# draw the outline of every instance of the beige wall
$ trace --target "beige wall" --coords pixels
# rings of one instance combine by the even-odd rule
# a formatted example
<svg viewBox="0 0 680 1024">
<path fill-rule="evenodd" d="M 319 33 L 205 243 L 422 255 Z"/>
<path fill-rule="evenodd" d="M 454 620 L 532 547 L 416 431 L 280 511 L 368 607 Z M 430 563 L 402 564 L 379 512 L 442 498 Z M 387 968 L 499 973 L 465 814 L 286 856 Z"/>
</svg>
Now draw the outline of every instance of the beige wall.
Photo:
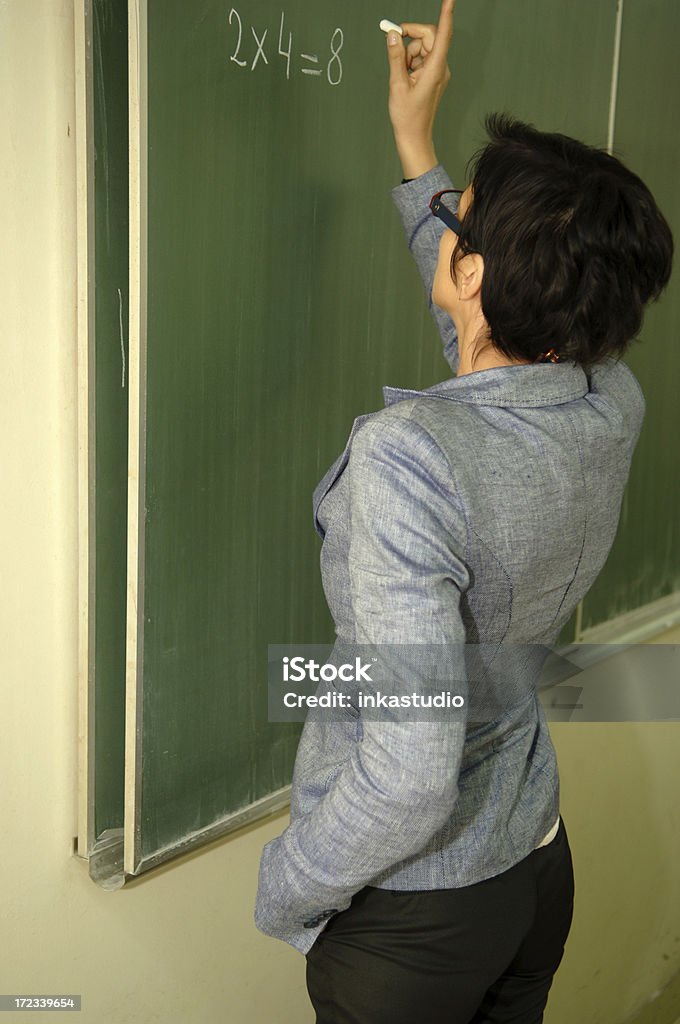
<svg viewBox="0 0 680 1024">
<path fill-rule="evenodd" d="M 554 981 L 546 1024 L 617 1024 L 638 1019 L 645 1024 L 673 1024 L 680 1014 L 680 813 L 677 791 L 680 780 L 680 723 L 551 723 L 550 729 L 559 761 L 561 782 L 561 808 L 572 851 L 576 887 L 574 919 L 562 965 Z M 680 628 L 656 637 L 655 642 L 680 644 Z M 644 1007 L 644 1017 L 633 1012 Z"/>
<path fill-rule="evenodd" d="M 254 931 L 252 913 L 259 849 L 286 824 L 284 816 L 188 857 L 115 893 L 102 892 L 89 880 L 86 865 L 71 854 L 77 827 L 77 504 L 74 66 L 72 0 L 0 0 L 1 209 L 0 306 L 4 385 L 0 416 L 3 453 L 1 518 L 0 695 L 3 728 L 0 756 L 2 843 L 0 847 L 0 993 L 82 993 L 82 1023 L 302 1024 L 313 1019 L 304 992 L 304 958 Z M 616 1024 L 670 980 L 680 967 L 680 884 L 677 868 L 680 827 L 676 790 L 680 760 L 677 725 L 553 726 L 562 769 L 563 809 L 574 853 L 578 889 L 575 923 L 547 1019 L 550 1024 Z M 7 1020 L 33 1019 L 24 1014 L 8 1014 Z"/>
</svg>

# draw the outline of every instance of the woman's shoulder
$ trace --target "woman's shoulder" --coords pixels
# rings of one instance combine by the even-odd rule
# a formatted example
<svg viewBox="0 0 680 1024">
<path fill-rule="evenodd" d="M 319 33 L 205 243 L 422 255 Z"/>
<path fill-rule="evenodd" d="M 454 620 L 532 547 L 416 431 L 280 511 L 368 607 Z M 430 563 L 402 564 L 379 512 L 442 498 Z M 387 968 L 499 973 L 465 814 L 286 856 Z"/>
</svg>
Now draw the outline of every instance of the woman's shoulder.
<svg viewBox="0 0 680 1024">
<path fill-rule="evenodd" d="M 368 416 L 358 429 L 354 440 L 353 449 L 378 449 L 395 445 L 419 447 L 426 445 L 429 432 L 421 421 L 422 401 L 418 398 L 407 398 L 377 411 Z"/>
<path fill-rule="evenodd" d="M 451 443 L 455 444 L 456 438 L 468 437 L 479 432 L 480 412 L 474 406 L 449 400 L 433 391 L 416 392 L 410 397 L 402 397 L 371 415 L 361 427 L 360 432 L 364 444 L 396 443 L 419 450 L 430 451 L 443 448 L 450 450 Z"/>
<path fill-rule="evenodd" d="M 471 411 L 454 403 L 419 396 L 404 399 L 372 414 L 362 423 L 353 439 L 350 458 L 350 467 L 354 480 L 361 480 L 365 473 L 394 472 L 404 479 L 411 477 L 415 480 L 427 482 L 427 486 L 452 500 L 458 489 L 458 472 L 455 455 L 456 450 L 462 448 L 465 435 L 470 443 L 470 424 L 465 422 Z"/>
<path fill-rule="evenodd" d="M 352 442 L 348 463 L 350 493 L 363 502 L 369 501 L 384 508 L 427 507 L 431 517 L 437 509 L 446 509 L 447 522 L 452 523 L 456 507 L 464 524 L 464 509 L 461 501 L 457 474 L 449 448 L 429 425 L 424 411 L 426 399 L 414 398 L 401 401 L 369 416 L 358 428 Z"/>
<path fill-rule="evenodd" d="M 444 402 L 424 393 L 413 397 L 403 398 L 370 415 L 358 429 L 354 444 L 364 449 L 399 446 L 403 448 L 430 452 L 440 447 L 438 440 L 440 420 L 444 417 L 449 430 L 454 430 L 457 421 L 462 427 L 469 414 L 466 407 L 452 402 Z"/>
<path fill-rule="evenodd" d="M 621 359 L 612 357 L 593 365 L 587 373 L 589 386 L 589 398 L 592 404 L 603 401 L 610 405 L 614 405 L 633 421 L 633 426 L 640 427 L 646 411 L 646 404 L 644 394 L 640 384 L 632 369 Z"/>
</svg>

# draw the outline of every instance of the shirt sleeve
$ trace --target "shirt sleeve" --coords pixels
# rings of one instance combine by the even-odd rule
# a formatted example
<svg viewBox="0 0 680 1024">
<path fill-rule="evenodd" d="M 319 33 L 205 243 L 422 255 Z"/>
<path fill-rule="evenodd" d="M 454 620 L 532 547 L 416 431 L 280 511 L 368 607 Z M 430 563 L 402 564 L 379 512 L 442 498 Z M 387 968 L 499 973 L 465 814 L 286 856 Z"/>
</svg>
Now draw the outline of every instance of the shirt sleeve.
<svg viewBox="0 0 680 1024">
<path fill-rule="evenodd" d="M 426 173 L 393 189 L 392 197 L 401 218 L 409 250 L 414 258 L 424 284 L 430 311 L 436 323 L 443 342 L 443 353 L 453 372 L 457 372 L 459 360 L 456 328 L 449 314 L 435 305 L 432 300 L 432 288 L 438 257 L 440 239 L 446 228 L 442 221 L 433 216 L 429 208 L 429 203 L 433 193 L 454 187 L 444 169 L 439 165 Z"/>
<path fill-rule="evenodd" d="M 260 929 L 306 951 L 331 913 L 347 909 L 353 895 L 381 872 L 420 851 L 451 815 L 458 793 L 458 775 L 464 746 L 465 717 L 441 714 L 426 721 L 376 717 L 362 721 L 363 735 L 329 790 L 310 812 L 296 819 L 283 834 L 265 847 L 260 870 L 261 914 L 255 919 Z M 440 656 L 458 651 L 456 692 L 464 691 L 464 629 L 460 613 L 460 598 L 470 581 L 462 556 L 465 537 L 462 513 L 457 509 L 450 468 L 438 445 L 422 427 L 407 418 L 379 415 L 367 421 L 355 438 L 348 464 L 351 524 L 350 563 L 351 591 L 358 642 L 391 650 L 390 645 L 417 645 L 429 655 L 438 646 Z M 409 678 L 409 687 L 428 686 L 429 679 Z M 301 929 L 312 920 L 316 929 L 306 940 Z"/>
</svg>

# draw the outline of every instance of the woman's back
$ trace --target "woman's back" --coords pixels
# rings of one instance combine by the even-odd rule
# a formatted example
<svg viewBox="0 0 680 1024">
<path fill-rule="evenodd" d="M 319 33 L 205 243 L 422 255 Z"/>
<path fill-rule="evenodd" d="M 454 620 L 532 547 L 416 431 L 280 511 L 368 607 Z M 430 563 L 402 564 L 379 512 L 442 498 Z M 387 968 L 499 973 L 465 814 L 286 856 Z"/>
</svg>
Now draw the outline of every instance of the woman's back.
<svg viewBox="0 0 680 1024">
<path fill-rule="evenodd" d="M 385 388 L 386 410 L 360 419 L 344 457 L 315 493 L 315 512 L 324 540 L 322 570 L 325 591 L 340 637 L 352 642 L 387 642 L 387 636 L 357 637 L 353 606 L 345 600 L 350 591 L 348 481 L 341 481 L 355 443 L 360 437 L 362 450 L 385 445 L 407 451 L 426 468 L 429 461 L 441 461 L 438 485 L 447 485 L 451 542 L 472 577 L 460 603 L 467 643 L 552 643 L 603 567 L 616 533 L 623 493 L 644 414 L 644 398 L 633 374 L 625 364 L 610 359 L 587 374 L 573 363 L 504 367 L 450 379 L 421 393 Z M 399 634 L 403 644 L 424 638 L 416 621 L 413 638 Z"/>
<path fill-rule="evenodd" d="M 392 889 L 435 889 L 469 885 L 508 869 L 539 845 L 559 811 L 559 782 L 555 754 L 534 686 L 548 650 L 603 566 L 616 533 L 623 493 L 644 412 L 644 398 L 632 373 L 626 365 L 611 359 L 587 373 L 572 363 L 501 367 L 453 378 L 422 393 L 385 388 L 386 409 L 357 420 L 347 448 L 314 495 L 316 519 L 324 540 L 321 559 L 324 588 L 341 644 L 460 644 L 466 648 L 467 686 L 477 685 L 477 709 L 471 701 L 452 814 L 419 853 L 377 875 L 372 884 Z M 293 816 L 306 813 L 325 794 L 363 736 L 361 721 L 348 712 L 344 731 L 336 721 L 307 726 L 300 745 L 294 783 Z M 427 774 L 428 747 L 415 745 L 409 756 L 425 759 L 418 771 Z M 365 828 L 360 805 L 350 828 Z"/>
</svg>

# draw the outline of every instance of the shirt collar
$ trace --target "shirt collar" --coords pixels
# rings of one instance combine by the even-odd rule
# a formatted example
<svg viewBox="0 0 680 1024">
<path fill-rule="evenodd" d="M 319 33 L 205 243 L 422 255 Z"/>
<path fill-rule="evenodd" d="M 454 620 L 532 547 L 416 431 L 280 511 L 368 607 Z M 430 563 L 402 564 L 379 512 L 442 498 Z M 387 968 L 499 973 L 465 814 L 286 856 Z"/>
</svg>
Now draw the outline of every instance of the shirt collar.
<svg viewBox="0 0 680 1024">
<path fill-rule="evenodd" d="M 383 392 L 385 406 L 416 396 L 434 397 L 468 404 L 505 407 L 536 407 L 568 403 L 584 397 L 589 391 L 589 380 L 581 365 L 571 362 L 558 363 L 520 364 L 477 371 L 458 377 L 451 378 L 424 390 L 405 389 L 385 386 Z"/>
</svg>

